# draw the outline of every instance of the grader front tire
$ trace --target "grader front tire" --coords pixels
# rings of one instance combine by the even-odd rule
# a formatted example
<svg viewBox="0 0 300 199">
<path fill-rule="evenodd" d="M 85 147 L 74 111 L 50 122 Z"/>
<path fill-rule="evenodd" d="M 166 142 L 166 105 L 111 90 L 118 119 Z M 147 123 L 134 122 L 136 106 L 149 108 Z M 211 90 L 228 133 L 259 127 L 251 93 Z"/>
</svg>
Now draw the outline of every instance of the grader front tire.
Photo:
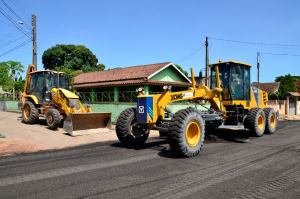
<svg viewBox="0 0 300 199">
<path fill-rule="evenodd" d="M 250 130 L 251 134 L 257 137 L 261 137 L 264 133 L 266 126 L 266 121 L 264 111 L 260 108 L 252 108 L 248 113 L 245 123 L 246 123 L 245 126 Z"/>
<path fill-rule="evenodd" d="M 272 108 L 266 108 L 264 109 L 263 110 L 265 114 L 266 122 L 266 124 L 265 133 L 269 134 L 273 134 L 275 132 L 277 124 L 276 115 L 275 110 Z"/>
<path fill-rule="evenodd" d="M 192 109 L 184 109 L 179 111 L 173 116 L 169 125 L 169 134 L 168 134 L 170 149 L 176 154 L 181 157 L 192 157 L 198 155 L 200 151 L 203 144 L 205 134 L 204 127 L 204 123 L 200 114 L 196 110 Z"/>
<path fill-rule="evenodd" d="M 137 114 L 136 108 L 129 108 L 122 111 L 117 120 L 116 127 L 116 133 L 118 138 L 121 143 L 128 147 L 132 147 L 141 145 L 145 143 L 149 135 L 149 130 L 145 130 L 142 134 L 139 134 L 139 132 L 134 132 L 137 131 L 133 128 L 137 121 L 137 119 L 136 112 Z"/>
</svg>

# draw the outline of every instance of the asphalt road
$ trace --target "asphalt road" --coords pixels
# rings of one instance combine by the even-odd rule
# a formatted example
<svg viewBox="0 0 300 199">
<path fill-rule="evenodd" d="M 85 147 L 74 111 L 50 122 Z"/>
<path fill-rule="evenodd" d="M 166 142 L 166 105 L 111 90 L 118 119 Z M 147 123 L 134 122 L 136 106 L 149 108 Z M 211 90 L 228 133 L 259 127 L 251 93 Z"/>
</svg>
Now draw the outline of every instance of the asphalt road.
<svg viewBox="0 0 300 199">
<path fill-rule="evenodd" d="M 0 198 L 173 198 L 300 198 L 300 121 L 279 122 L 277 130 L 274 135 L 265 135 L 260 138 L 250 138 L 249 143 L 238 143 L 225 136 L 216 142 L 206 141 L 199 155 L 193 158 L 184 159 L 178 158 L 171 152 L 165 140 L 150 138 L 144 148 L 128 149 L 116 141 L 99 143 L 68 149 L 49 151 L 20 155 L 13 157 L 0 157 Z"/>
</svg>

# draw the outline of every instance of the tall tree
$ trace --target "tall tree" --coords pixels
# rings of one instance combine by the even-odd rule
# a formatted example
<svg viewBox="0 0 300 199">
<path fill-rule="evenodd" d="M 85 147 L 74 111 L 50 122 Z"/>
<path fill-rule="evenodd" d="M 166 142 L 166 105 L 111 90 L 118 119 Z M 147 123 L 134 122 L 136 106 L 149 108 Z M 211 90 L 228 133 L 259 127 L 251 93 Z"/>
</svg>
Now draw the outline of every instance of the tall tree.
<svg viewBox="0 0 300 199">
<path fill-rule="evenodd" d="M 287 75 L 285 75 L 282 79 L 281 77 L 279 89 L 278 90 L 281 95 L 285 94 L 287 92 L 297 92 L 297 88 L 296 87 L 294 77 L 289 74 Z"/>
<path fill-rule="evenodd" d="M 13 83 L 13 101 L 15 98 L 15 82 L 17 78 L 17 77 L 21 75 L 20 73 L 25 71 L 23 70 L 24 66 L 19 62 L 13 61 L 9 61 L 7 62 L 2 62 L 2 65 L 9 69 L 11 77 L 11 79 Z"/>
<path fill-rule="evenodd" d="M 61 45 L 57 44 L 56 46 L 50 48 L 45 51 L 44 52 L 42 58 L 42 63 L 44 64 L 44 68 L 50 70 L 60 70 L 64 68 L 66 68 L 72 70 L 72 71 L 81 70 L 84 72 L 91 72 L 100 70 L 97 66 L 98 59 L 96 57 L 90 50 L 83 45 Z"/>
<path fill-rule="evenodd" d="M 177 64 L 174 65 L 187 77 L 188 77 L 188 72 L 184 70 L 183 70 L 181 66 Z"/>
</svg>

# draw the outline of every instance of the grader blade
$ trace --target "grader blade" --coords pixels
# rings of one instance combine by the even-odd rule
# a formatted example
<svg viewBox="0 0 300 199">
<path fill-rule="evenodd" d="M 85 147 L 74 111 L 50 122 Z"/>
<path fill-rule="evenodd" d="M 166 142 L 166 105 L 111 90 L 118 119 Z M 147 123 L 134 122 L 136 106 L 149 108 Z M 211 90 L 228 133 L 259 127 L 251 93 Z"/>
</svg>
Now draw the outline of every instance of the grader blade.
<svg viewBox="0 0 300 199">
<path fill-rule="evenodd" d="M 63 128 L 66 132 L 72 136 L 76 136 L 88 134 L 94 134 L 107 132 L 111 130 L 111 113 L 109 112 L 105 112 L 103 113 L 74 113 L 69 114 L 69 115 L 64 122 Z"/>
</svg>

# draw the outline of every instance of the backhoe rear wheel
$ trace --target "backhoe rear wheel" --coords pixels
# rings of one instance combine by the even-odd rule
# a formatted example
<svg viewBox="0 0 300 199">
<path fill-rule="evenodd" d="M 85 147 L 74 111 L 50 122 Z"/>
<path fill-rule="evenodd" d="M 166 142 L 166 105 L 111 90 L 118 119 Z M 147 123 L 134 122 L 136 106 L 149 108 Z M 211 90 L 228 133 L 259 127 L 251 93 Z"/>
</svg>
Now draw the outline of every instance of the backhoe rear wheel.
<svg viewBox="0 0 300 199">
<path fill-rule="evenodd" d="M 39 119 L 39 115 L 38 110 L 33 103 L 34 102 L 28 101 L 26 101 L 23 106 L 22 115 L 24 123 L 29 124 L 33 124 L 37 123 L 38 119 Z"/>
<path fill-rule="evenodd" d="M 245 120 L 245 127 L 249 129 L 252 135 L 256 136 L 257 137 L 261 137 L 264 133 L 266 125 L 266 121 L 264 111 L 260 108 L 252 108 L 248 113 L 248 114 Z"/>
<path fill-rule="evenodd" d="M 58 110 L 56 109 L 49 109 L 46 114 L 46 120 L 47 124 L 51 130 L 55 130 L 60 126 L 61 122 L 61 116 Z"/>
<path fill-rule="evenodd" d="M 203 144 L 204 139 L 205 135 L 204 124 L 203 120 L 201 116 L 197 110 L 188 108 L 190 109 L 184 109 L 177 112 L 173 116 L 169 125 L 169 134 L 168 134 L 170 149 L 176 154 L 181 157 L 192 157 L 197 155 L 200 151 Z"/>
<path fill-rule="evenodd" d="M 141 145 L 145 143 L 149 135 L 150 130 L 144 127 L 137 124 L 137 114 L 136 108 L 129 108 L 122 111 L 117 120 L 116 127 L 116 133 L 118 138 L 121 143 L 128 147 L 132 147 Z"/>
<path fill-rule="evenodd" d="M 264 109 L 263 110 L 265 114 L 266 122 L 266 124 L 265 133 L 269 134 L 273 134 L 275 132 L 277 124 L 276 115 L 275 110 L 272 108 L 266 108 Z"/>
</svg>

